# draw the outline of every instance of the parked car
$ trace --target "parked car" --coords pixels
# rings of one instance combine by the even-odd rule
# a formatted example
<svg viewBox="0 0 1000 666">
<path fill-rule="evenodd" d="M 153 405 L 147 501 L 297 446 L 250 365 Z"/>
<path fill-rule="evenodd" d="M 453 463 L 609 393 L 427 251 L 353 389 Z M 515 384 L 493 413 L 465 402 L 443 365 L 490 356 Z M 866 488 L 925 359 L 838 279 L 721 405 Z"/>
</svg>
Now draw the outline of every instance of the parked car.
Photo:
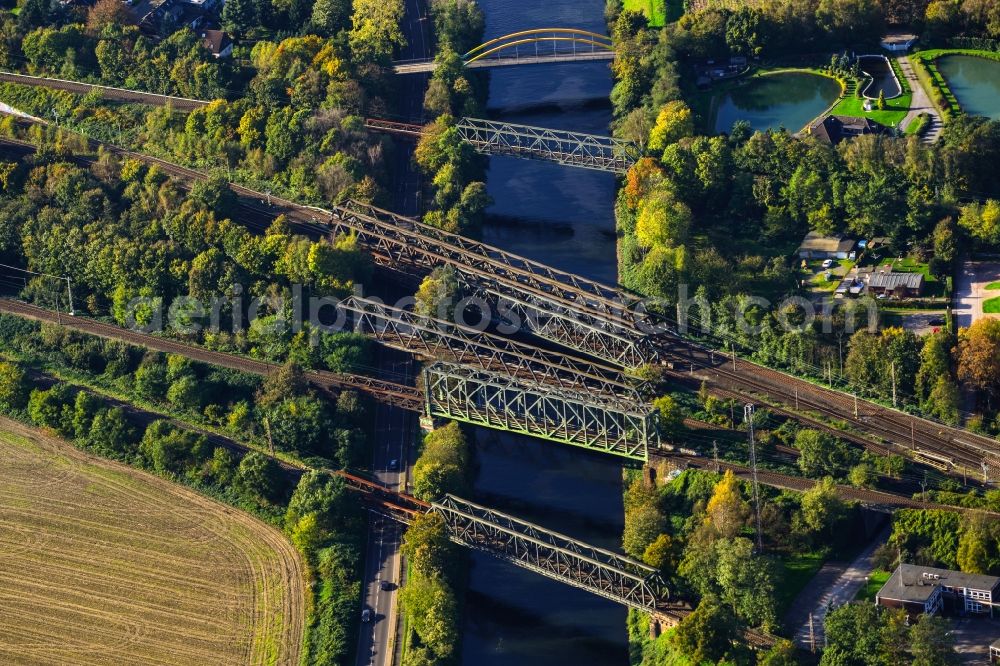
<svg viewBox="0 0 1000 666">
<path fill-rule="evenodd" d="M 372 611 L 366 607 L 362 612 L 361 617 L 361 622 L 367 623 L 371 621 L 372 617 Z"/>
<path fill-rule="evenodd" d="M 399 459 L 392 459 L 389 463 L 389 469 L 393 471 L 397 470 L 399 465 L 398 460 Z"/>
<path fill-rule="evenodd" d="M 928 324 L 931 326 L 944 326 L 946 322 L 944 318 L 936 317 L 929 320 Z"/>
<path fill-rule="evenodd" d="M 831 259 L 827 259 L 822 262 L 822 268 L 825 269 L 831 268 L 835 262 Z"/>
</svg>

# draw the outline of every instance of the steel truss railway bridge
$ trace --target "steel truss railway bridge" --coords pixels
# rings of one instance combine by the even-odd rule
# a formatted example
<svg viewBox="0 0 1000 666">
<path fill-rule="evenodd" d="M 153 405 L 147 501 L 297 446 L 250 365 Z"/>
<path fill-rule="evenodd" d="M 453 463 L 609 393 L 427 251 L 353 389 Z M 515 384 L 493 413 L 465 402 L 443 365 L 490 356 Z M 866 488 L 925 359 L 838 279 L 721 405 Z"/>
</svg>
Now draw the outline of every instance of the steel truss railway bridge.
<svg viewBox="0 0 1000 666">
<path fill-rule="evenodd" d="M 889 449 L 917 460 L 935 460 L 949 472 L 979 474 L 992 479 L 1000 469 L 1000 450 L 994 440 L 960 429 L 927 420 L 856 398 L 851 394 L 817 385 L 713 350 L 676 334 L 676 327 L 668 318 L 647 312 L 638 298 L 616 287 L 604 285 L 366 204 L 353 203 L 324 210 L 273 197 L 265 207 L 265 195 L 232 183 L 231 188 L 244 199 L 242 209 L 272 216 L 281 213 L 313 235 L 353 234 L 379 267 L 416 282 L 438 266 L 451 266 L 465 295 L 481 300 L 522 331 L 624 372 L 649 363 L 663 364 L 667 373 L 683 380 L 704 382 L 712 392 L 737 394 L 741 399 L 781 405 L 810 417 L 847 422 L 875 449 Z M 468 383 L 459 395 L 466 401 L 468 420 L 493 427 L 508 427 L 490 416 L 500 397 L 512 395 L 496 387 L 492 379 L 471 377 L 480 373 L 463 370 L 452 382 L 482 382 L 483 390 L 476 393 Z M 539 414 L 551 414 L 548 405 L 519 399 L 510 404 L 522 405 L 523 431 L 552 438 L 555 431 L 564 440 L 579 427 L 565 427 L 559 432 L 532 420 Z M 203 173 L 154 158 L 105 145 L 107 150 L 155 164 L 168 173 L 189 181 L 205 178 Z M 630 457 L 639 450 L 619 447 L 616 430 L 597 446 L 589 437 L 573 443 Z M 610 422 L 617 429 L 630 414 L 622 409 Z M 407 400 L 422 412 L 427 406 L 424 395 Z M 431 377 L 442 390 L 451 387 L 443 380 L 448 371 Z M 442 414 L 460 401 L 444 395 Z M 587 429 L 600 422 L 586 420 Z M 588 419 L 591 415 L 572 412 Z"/>
<path fill-rule="evenodd" d="M 462 55 L 463 66 L 470 69 L 505 67 L 509 66 L 566 62 L 604 61 L 614 60 L 615 50 L 610 37 L 590 31 L 571 28 L 539 28 L 512 33 L 490 40 Z M 393 68 L 397 74 L 416 74 L 433 72 L 438 63 L 433 60 L 394 61 Z"/>
<path fill-rule="evenodd" d="M 457 120 L 454 125 L 462 139 L 471 145 L 477 152 L 487 155 L 506 155 L 619 174 L 624 174 L 641 156 L 641 149 L 636 144 L 611 137 L 529 126 L 506 122 L 464 117 Z M 409 137 L 420 137 L 426 133 L 426 127 L 416 124 L 369 118 L 364 122 L 368 129 Z"/>
<path fill-rule="evenodd" d="M 395 520 L 408 524 L 421 514 L 431 513 L 441 517 L 453 542 L 477 550 L 558 581 L 587 591 L 620 604 L 659 615 L 669 623 L 677 607 L 668 606 L 669 591 L 661 575 L 656 569 L 620 554 L 602 549 L 501 512 L 449 494 L 435 502 L 425 502 L 411 496 L 391 491 L 366 479 L 346 473 L 340 473 L 349 488 L 359 491 L 371 509 Z"/>
</svg>

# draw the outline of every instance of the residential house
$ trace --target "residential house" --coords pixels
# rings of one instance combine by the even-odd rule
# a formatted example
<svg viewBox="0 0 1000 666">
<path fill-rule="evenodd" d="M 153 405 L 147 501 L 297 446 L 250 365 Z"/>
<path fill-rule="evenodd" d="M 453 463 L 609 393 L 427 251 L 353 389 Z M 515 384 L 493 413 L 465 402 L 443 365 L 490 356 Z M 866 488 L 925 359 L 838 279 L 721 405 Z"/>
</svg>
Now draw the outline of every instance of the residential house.
<svg viewBox="0 0 1000 666">
<path fill-rule="evenodd" d="M 1000 663 L 1000 638 L 991 644 L 989 648 L 989 655 L 991 664 L 996 664 Z"/>
<path fill-rule="evenodd" d="M 803 259 L 847 259 L 855 246 L 856 240 L 839 235 L 833 236 L 825 236 L 811 230 L 804 238 L 798 249 L 798 256 Z"/>
<path fill-rule="evenodd" d="M 222 58 L 230 56 L 233 50 L 233 42 L 225 31 L 219 30 L 203 30 L 200 34 L 204 46 L 217 58 Z"/>
<path fill-rule="evenodd" d="M 830 145 L 837 145 L 843 140 L 867 134 L 881 134 L 888 131 L 887 127 L 871 119 L 834 115 L 827 115 L 810 125 L 808 132 L 819 140 Z"/>
<path fill-rule="evenodd" d="M 992 615 L 994 606 L 1000 606 L 1000 577 L 966 573 L 931 567 L 908 564 L 901 564 L 892 574 L 875 597 L 876 604 L 886 607 L 903 609 L 913 617 L 923 613 L 932 614 L 942 611 L 963 615 L 969 614 Z"/>
<path fill-rule="evenodd" d="M 893 53 L 906 53 L 915 44 L 918 38 L 916 35 L 909 33 L 898 32 L 885 35 L 880 41 L 880 45 L 885 49 Z"/>
<path fill-rule="evenodd" d="M 917 298 L 921 296 L 924 284 L 924 276 L 920 273 L 906 273 L 892 272 L 890 267 L 888 271 L 882 270 L 871 273 L 867 279 L 868 293 L 877 296 L 882 296 L 892 298 Z"/>
</svg>

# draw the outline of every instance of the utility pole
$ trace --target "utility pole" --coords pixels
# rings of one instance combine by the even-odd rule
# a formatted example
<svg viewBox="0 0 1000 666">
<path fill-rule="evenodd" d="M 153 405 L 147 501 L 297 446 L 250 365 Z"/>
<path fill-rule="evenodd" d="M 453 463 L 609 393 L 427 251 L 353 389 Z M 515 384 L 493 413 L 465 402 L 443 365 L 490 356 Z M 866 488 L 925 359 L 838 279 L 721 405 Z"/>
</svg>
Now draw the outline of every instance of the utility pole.
<svg viewBox="0 0 1000 666">
<path fill-rule="evenodd" d="M 922 499 L 926 504 L 927 500 L 926 494 L 927 478 L 927 472 L 925 469 L 923 479 L 920 484 L 922 489 L 921 496 L 922 494 Z"/>
<path fill-rule="evenodd" d="M 75 315 L 75 311 L 73 305 L 73 303 L 70 278 L 67 275 L 64 279 L 66 280 L 67 286 L 69 305 L 68 313 L 71 317 Z"/>
<path fill-rule="evenodd" d="M 858 417 L 858 398 L 856 394 L 852 397 L 854 397 L 854 416 L 856 420 Z"/>
<path fill-rule="evenodd" d="M 911 450 L 915 451 L 915 427 L 914 422 L 911 418 Z"/>
<path fill-rule="evenodd" d="M 717 441 L 713 439 L 713 456 L 715 464 L 715 469 L 716 473 L 720 473 L 720 468 L 718 452 L 718 448 Z"/>
<path fill-rule="evenodd" d="M 734 345 L 731 341 L 730 343 L 731 355 L 733 363 L 733 371 L 736 372 L 737 370 L 736 358 L 735 354 Z"/>
<path fill-rule="evenodd" d="M 272 457 L 274 454 L 274 447 L 269 420 L 266 416 L 263 420 L 268 441 L 270 453 Z"/>
<path fill-rule="evenodd" d="M 744 410 L 745 422 L 747 423 L 749 436 L 750 459 L 752 472 L 752 486 L 754 505 L 757 542 L 757 552 L 762 552 L 762 542 L 761 525 L 760 504 L 756 457 L 753 420 L 754 408 L 753 404 L 746 404 Z"/>
</svg>

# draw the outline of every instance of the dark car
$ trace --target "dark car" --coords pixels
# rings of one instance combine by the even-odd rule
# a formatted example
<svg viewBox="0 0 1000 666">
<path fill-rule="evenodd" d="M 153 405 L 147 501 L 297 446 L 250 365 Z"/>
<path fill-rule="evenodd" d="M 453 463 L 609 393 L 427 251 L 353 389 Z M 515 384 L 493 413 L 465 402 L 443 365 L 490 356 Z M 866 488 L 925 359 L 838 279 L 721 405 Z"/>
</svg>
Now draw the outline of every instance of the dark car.
<svg viewBox="0 0 1000 666">
<path fill-rule="evenodd" d="M 392 589 L 392 584 L 388 581 L 383 580 L 380 584 L 380 588 L 384 591 L 388 591 Z"/>
<path fill-rule="evenodd" d="M 936 317 L 929 320 L 928 324 L 931 326 L 942 326 L 946 323 L 944 318 Z"/>
</svg>

